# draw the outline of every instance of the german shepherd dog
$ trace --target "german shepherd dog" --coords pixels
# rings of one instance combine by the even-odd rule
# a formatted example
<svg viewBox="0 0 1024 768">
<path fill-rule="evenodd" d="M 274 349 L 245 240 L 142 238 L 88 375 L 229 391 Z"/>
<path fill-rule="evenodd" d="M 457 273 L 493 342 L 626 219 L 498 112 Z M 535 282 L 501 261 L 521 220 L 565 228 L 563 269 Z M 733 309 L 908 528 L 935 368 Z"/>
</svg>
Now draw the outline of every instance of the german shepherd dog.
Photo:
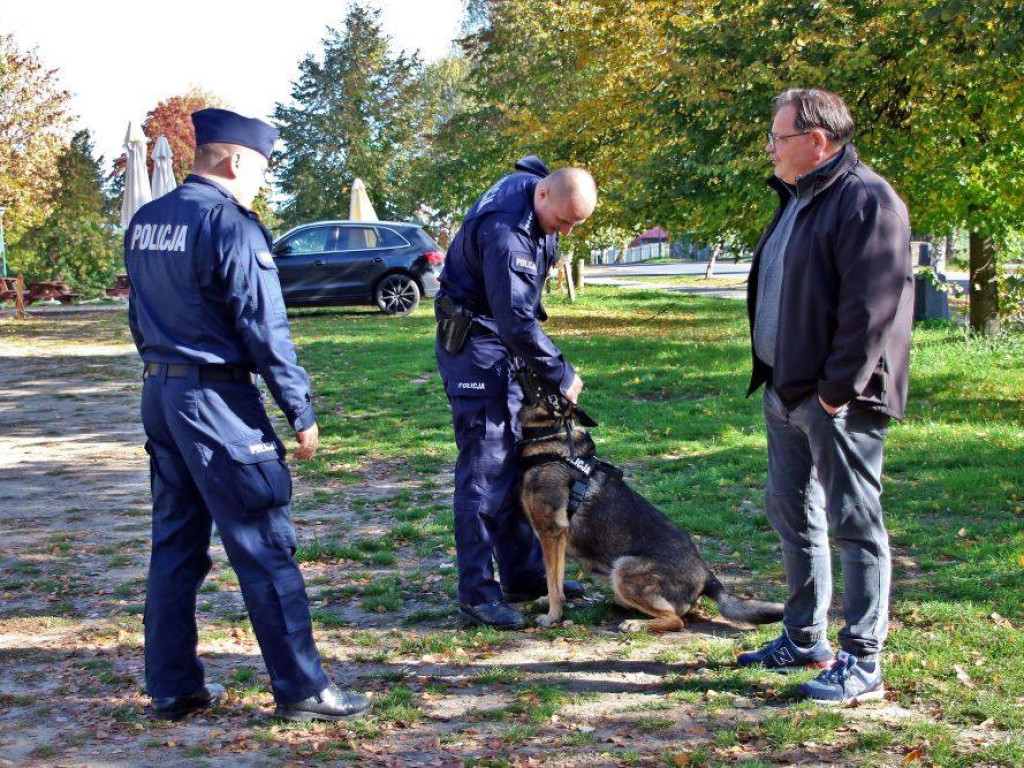
<svg viewBox="0 0 1024 768">
<path fill-rule="evenodd" d="M 564 601 L 563 586 L 566 559 L 568 555 L 590 573 L 611 583 L 616 603 L 655 618 L 622 622 L 622 631 L 680 631 L 685 627 L 684 617 L 693 610 L 702 594 L 716 601 L 723 617 L 746 624 L 764 624 L 782 620 L 783 604 L 740 598 L 730 593 L 709 568 L 690 536 L 621 479 L 621 472 L 595 458 L 595 445 L 584 426 L 596 426 L 592 419 L 558 393 L 551 393 L 531 369 L 521 367 L 516 375 L 525 393 L 519 416 L 524 436 L 517 447 L 517 458 L 523 468 L 519 489 L 522 506 L 541 544 L 548 583 L 548 613 L 537 620 L 545 628 L 561 620 Z"/>
</svg>

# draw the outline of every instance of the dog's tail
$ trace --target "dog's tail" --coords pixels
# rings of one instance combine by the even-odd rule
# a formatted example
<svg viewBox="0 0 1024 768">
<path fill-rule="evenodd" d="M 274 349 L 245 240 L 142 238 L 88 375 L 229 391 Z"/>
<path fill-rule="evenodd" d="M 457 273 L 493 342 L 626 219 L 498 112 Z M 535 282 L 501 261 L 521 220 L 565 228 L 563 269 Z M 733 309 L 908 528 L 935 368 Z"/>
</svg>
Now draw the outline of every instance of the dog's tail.
<svg viewBox="0 0 1024 768">
<path fill-rule="evenodd" d="M 722 615 L 731 620 L 757 625 L 782 621 L 784 606 L 780 603 L 769 602 L 753 599 L 745 599 L 733 595 L 710 571 L 703 594 L 716 601 Z"/>
</svg>

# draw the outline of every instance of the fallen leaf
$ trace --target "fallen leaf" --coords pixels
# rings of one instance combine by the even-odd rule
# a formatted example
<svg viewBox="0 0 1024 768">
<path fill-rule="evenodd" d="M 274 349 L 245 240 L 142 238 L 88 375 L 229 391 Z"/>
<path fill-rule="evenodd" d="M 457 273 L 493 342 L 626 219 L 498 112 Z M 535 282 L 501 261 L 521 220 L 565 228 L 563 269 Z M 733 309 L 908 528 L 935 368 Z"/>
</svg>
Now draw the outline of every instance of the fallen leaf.
<svg viewBox="0 0 1024 768">
<path fill-rule="evenodd" d="M 672 755 L 672 759 L 673 765 L 678 766 L 689 766 L 691 761 L 690 760 L 690 753 L 677 753 Z"/>
<path fill-rule="evenodd" d="M 956 673 L 957 678 L 966 688 L 974 688 L 975 686 L 967 674 L 960 665 L 954 665 L 953 668 Z"/>
<path fill-rule="evenodd" d="M 908 752 L 902 760 L 902 765 L 908 765 L 916 762 L 920 762 L 925 755 L 923 747 L 917 747 Z"/>
<path fill-rule="evenodd" d="M 1011 622 L 994 611 L 989 617 L 998 627 L 1009 629 L 1014 627 Z"/>
</svg>

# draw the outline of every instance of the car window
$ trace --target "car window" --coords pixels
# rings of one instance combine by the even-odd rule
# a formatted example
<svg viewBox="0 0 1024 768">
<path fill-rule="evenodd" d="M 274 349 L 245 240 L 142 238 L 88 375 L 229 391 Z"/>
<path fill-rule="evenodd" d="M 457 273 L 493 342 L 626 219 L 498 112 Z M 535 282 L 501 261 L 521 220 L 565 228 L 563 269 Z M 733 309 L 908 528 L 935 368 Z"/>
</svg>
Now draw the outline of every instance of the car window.
<svg viewBox="0 0 1024 768">
<path fill-rule="evenodd" d="M 387 248 L 404 247 L 409 245 L 408 241 L 399 234 L 393 230 L 384 228 L 378 228 L 377 231 L 379 239 L 377 248 Z"/>
<path fill-rule="evenodd" d="M 340 226 L 323 226 L 307 228 L 297 233 L 282 244 L 284 248 L 278 250 L 290 255 L 314 253 L 319 253 L 334 250 Z"/>
<path fill-rule="evenodd" d="M 342 251 L 371 249 L 379 247 L 379 239 L 376 229 L 369 227 L 363 227 L 348 226 L 340 228 L 337 250 Z"/>
</svg>

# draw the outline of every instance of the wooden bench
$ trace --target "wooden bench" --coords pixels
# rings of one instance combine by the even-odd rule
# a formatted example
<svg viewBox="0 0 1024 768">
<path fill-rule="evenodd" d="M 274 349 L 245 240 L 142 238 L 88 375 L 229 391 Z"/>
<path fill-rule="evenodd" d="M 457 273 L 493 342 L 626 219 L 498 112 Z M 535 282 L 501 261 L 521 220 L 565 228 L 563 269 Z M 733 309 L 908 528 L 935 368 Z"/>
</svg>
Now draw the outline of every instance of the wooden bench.
<svg viewBox="0 0 1024 768">
<path fill-rule="evenodd" d="M 111 298 L 116 298 L 128 296 L 130 289 L 129 279 L 127 274 L 117 274 L 115 285 L 109 288 L 105 289 L 105 294 Z"/>
<path fill-rule="evenodd" d="M 15 304 L 16 317 L 24 318 L 24 282 L 21 276 L 13 277 L 0 277 L 0 301 L 14 300 Z"/>
<path fill-rule="evenodd" d="M 25 304 L 29 305 L 36 301 L 51 300 L 57 300 L 63 305 L 72 304 L 80 298 L 81 294 L 70 291 L 64 281 L 37 281 L 28 284 L 28 291 L 25 295 Z"/>
</svg>

